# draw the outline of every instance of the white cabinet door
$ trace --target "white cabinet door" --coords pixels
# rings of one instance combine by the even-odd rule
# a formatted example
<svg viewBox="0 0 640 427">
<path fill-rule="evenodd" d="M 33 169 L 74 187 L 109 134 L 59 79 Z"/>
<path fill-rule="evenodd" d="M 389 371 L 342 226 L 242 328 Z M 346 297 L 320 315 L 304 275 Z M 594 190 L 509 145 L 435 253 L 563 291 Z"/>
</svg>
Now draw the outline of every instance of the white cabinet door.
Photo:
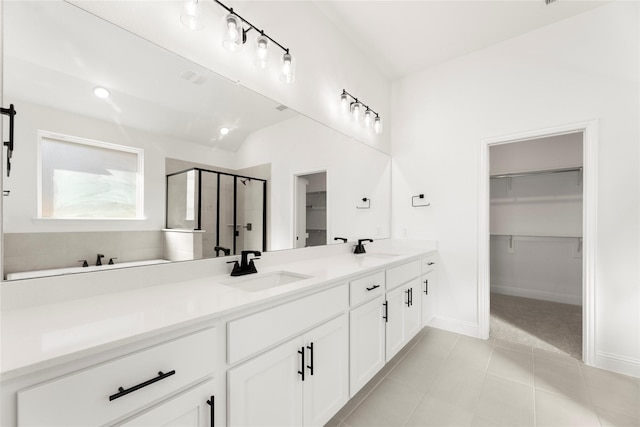
<svg viewBox="0 0 640 427">
<path fill-rule="evenodd" d="M 348 400 L 349 396 L 349 360 L 348 351 L 349 341 L 348 318 L 345 314 L 326 323 L 303 335 L 306 350 L 305 363 L 306 372 L 303 384 L 303 405 L 304 426 L 322 426 L 331 419 Z"/>
<path fill-rule="evenodd" d="M 427 326 L 435 316 L 435 308 L 436 278 L 436 270 L 432 270 L 422 275 L 421 279 L 422 311 L 422 327 Z"/>
<path fill-rule="evenodd" d="M 386 361 L 388 362 L 404 345 L 406 341 L 405 336 L 406 330 L 404 322 L 405 322 L 404 309 L 407 304 L 408 298 L 407 290 L 405 286 L 401 286 L 386 294 L 386 316 L 387 320 L 386 325 Z"/>
<path fill-rule="evenodd" d="M 405 326 L 405 343 L 412 339 L 422 328 L 422 324 L 421 319 L 422 315 L 421 310 L 421 299 L 420 292 L 421 288 L 420 283 L 420 279 L 416 278 L 403 287 L 409 290 L 409 304 L 404 306 Z"/>
<path fill-rule="evenodd" d="M 161 404 L 134 418 L 121 424 L 116 425 L 120 427 L 212 427 L 216 425 L 212 420 L 215 410 L 214 381 L 210 380 Z"/>
<path fill-rule="evenodd" d="M 243 364 L 228 371 L 228 425 L 245 427 L 254 426 L 274 426 L 281 427 L 302 425 L 302 390 L 303 384 L 300 373 L 306 370 L 302 365 L 302 355 L 299 351 L 306 351 L 301 336 L 258 356 Z"/>
<path fill-rule="evenodd" d="M 350 397 L 354 395 L 385 365 L 385 340 L 384 299 L 384 295 L 379 297 L 351 311 L 350 318 Z"/>
</svg>

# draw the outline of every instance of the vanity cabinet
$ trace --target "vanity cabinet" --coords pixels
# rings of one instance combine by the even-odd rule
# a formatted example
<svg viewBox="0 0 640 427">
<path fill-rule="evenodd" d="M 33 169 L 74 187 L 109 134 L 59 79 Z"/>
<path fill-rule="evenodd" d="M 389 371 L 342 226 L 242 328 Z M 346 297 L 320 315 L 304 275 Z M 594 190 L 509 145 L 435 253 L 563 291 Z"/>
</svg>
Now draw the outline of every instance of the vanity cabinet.
<svg viewBox="0 0 640 427">
<path fill-rule="evenodd" d="M 436 312 L 437 273 L 436 266 L 436 254 L 421 260 L 422 267 L 421 284 L 422 316 L 422 326 L 428 326 L 435 316 Z"/>
<path fill-rule="evenodd" d="M 204 330 L 95 366 L 21 390 L 17 394 L 17 425 L 21 427 L 34 426 L 66 426 L 113 425 L 123 419 L 158 405 L 151 412 L 164 414 L 167 421 L 179 418 L 190 412 L 184 407 L 199 408 L 198 413 L 203 412 L 206 400 L 216 393 L 212 381 L 193 390 L 194 394 L 175 397 L 178 392 L 213 377 L 216 365 L 216 351 L 217 337 L 215 327 Z M 201 422 L 197 426 L 209 425 Z M 206 419 L 201 416 L 200 421 Z"/>
<path fill-rule="evenodd" d="M 381 271 L 350 281 L 350 300 L 352 308 L 350 314 L 350 396 L 355 395 L 385 364 L 385 325 L 383 316 L 385 283 L 385 272 Z"/>
<path fill-rule="evenodd" d="M 215 392 L 216 388 L 212 379 L 202 384 L 194 387 L 183 393 L 133 418 L 121 423 L 115 425 L 112 427 L 147 427 L 151 426 L 160 427 L 215 427 L 216 425 L 223 426 L 220 422 L 216 423 Z"/>
<path fill-rule="evenodd" d="M 349 369 L 348 362 L 349 336 L 347 315 L 343 314 L 228 371 L 228 426 L 323 426 L 348 400 Z"/>
<path fill-rule="evenodd" d="M 421 300 L 419 295 L 420 289 L 420 282 L 417 277 L 408 283 L 387 293 L 386 298 L 385 321 L 386 319 L 386 360 L 387 362 L 400 351 L 421 329 Z"/>
</svg>

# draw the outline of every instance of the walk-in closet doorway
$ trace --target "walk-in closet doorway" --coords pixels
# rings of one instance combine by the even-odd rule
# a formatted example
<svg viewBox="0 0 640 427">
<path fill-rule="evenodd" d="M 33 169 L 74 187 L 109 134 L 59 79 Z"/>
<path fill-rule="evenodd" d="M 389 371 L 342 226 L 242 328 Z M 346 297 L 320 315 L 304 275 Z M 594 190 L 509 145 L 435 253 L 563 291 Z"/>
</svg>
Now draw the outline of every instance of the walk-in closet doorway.
<svg viewBox="0 0 640 427">
<path fill-rule="evenodd" d="M 596 122 L 590 122 L 527 133 L 483 140 L 481 150 L 479 214 L 479 319 L 480 335 L 484 338 L 492 336 L 549 350 L 560 351 L 590 363 L 594 349 L 593 280 L 595 233 Z"/>
</svg>

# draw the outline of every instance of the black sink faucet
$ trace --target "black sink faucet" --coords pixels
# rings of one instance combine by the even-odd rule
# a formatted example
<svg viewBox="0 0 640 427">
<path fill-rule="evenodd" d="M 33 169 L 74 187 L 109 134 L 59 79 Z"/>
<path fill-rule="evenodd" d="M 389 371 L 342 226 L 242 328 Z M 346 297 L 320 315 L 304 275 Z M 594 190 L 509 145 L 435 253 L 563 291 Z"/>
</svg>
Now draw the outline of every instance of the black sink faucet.
<svg viewBox="0 0 640 427">
<path fill-rule="evenodd" d="M 216 257 L 219 257 L 220 255 L 220 251 L 222 251 L 225 257 L 230 255 L 230 250 L 231 249 L 220 246 L 216 246 L 215 245 L 214 250 L 216 253 Z"/>
<path fill-rule="evenodd" d="M 353 254 L 362 254 L 366 253 L 366 251 L 363 242 L 367 241 L 369 242 L 373 242 L 373 240 L 371 239 L 358 239 L 358 244 L 355 246 Z"/>
<path fill-rule="evenodd" d="M 105 256 L 102 254 L 97 254 L 96 266 L 100 266 L 102 265 L 102 261 L 100 260 Z"/>
<path fill-rule="evenodd" d="M 252 251 L 249 250 L 245 251 L 241 251 L 241 259 L 240 264 L 236 261 L 231 261 L 227 263 L 234 263 L 233 269 L 230 276 L 240 276 L 249 274 L 258 273 L 254 263 L 254 260 L 259 258 L 248 259 L 248 255 L 252 254 L 256 257 L 261 256 L 261 251 Z"/>
<path fill-rule="evenodd" d="M 336 237 L 335 236 L 334 241 L 341 240 L 344 242 L 342 243 L 347 243 L 347 238 L 340 237 Z"/>
</svg>

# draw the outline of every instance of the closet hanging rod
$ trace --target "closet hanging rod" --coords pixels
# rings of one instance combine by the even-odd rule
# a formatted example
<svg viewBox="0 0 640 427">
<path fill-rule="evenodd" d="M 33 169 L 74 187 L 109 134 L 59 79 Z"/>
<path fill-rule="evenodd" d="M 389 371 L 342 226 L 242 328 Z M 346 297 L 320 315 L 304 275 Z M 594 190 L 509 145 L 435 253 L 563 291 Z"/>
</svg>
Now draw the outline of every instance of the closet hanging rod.
<svg viewBox="0 0 640 427">
<path fill-rule="evenodd" d="M 581 239 L 584 237 L 580 236 L 561 236 L 541 235 L 537 235 L 515 234 L 497 234 L 491 233 L 490 236 L 511 237 L 537 238 L 546 239 L 556 239 L 560 238 L 573 239 Z"/>
<path fill-rule="evenodd" d="M 493 179 L 520 177 L 532 175 L 552 174 L 570 172 L 582 172 L 584 167 L 574 167 L 572 168 L 566 168 L 552 169 L 532 171 L 516 173 L 511 173 L 491 175 L 490 178 Z"/>
</svg>

